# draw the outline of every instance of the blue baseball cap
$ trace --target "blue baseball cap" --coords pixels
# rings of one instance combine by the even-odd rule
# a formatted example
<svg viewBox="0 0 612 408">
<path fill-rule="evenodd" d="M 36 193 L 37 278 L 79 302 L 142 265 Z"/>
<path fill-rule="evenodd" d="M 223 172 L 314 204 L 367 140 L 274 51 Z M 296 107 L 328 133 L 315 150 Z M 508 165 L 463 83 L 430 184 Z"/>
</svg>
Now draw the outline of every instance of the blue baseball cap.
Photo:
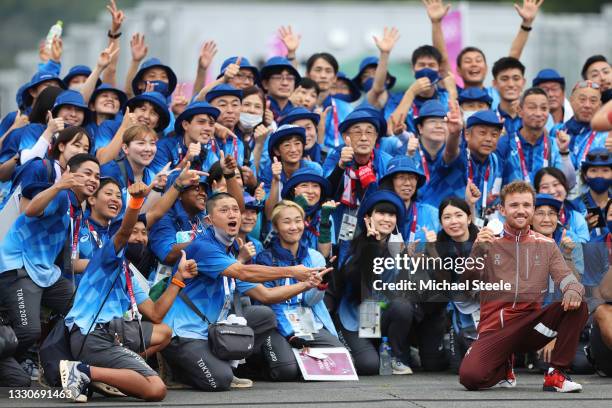
<svg viewBox="0 0 612 408">
<path fill-rule="evenodd" d="M 380 129 L 380 135 L 385 136 L 387 135 L 387 122 L 384 116 L 384 112 L 382 110 L 375 107 L 367 102 L 363 102 L 354 109 L 354 111 L 362 110 L 368 112 L 377 117 L 378 117 Z"/>
<path fill-rule="evenodd" d="M 42 83 L 48 81 L 56 81 L 63 90 L 67 88 L 64 82 L 54 73 L 46 71 L 37 71 L 33 76 L 28 84 L 24 89 L 22 93 L 23 102 L 24 106 L 31 106 L 33 102 L 33 98 L 28 91 L 36 87 Z"/>
<path fill-rule="evenodd" d="M 165 65 L 157 58 L 150 58 L 142 63 L 132 82 L 132 89 L 135 95 L 143 92 L 138 89 L 139 82 L 143 81 L 143 78 L 145 71 L 151 68 L 159 68 L 163 69 L 166 73 L 168 78 L 168 95 L 172 94 L 177 84 L 177 79 L 176 75 L 173 71 L 169 66 Z"/>
<path fill-rule="evenodd" d="M 288 112 L 280 121 L 278 124 L 281 126 L 287 124 L 293 124 L 295 121 L 303 119 L 308 119 L 312 121 L 316 127 L 318 126 L 320 119 L 320 115 L 316 113 L 310 111 L 303 107 L 295 107 Z"/>
<path fill-rule="evenodd" d="M 585 159 L 582 163 L 581 168 L 584 173 L 587 169 L 591 167 L 612 167 L 612 155 L 608 152 L 607 148 L 591 148 L 588 152 L 585 157 Z"/>
<path fill-rule="evenodd" d="M 554 208 L 559 212 L 560 211 L 563 204 L 563 202 L 554 198 L 553 195 L 540 193 L 536 195 L 535 206 L 535 208 L 546 205 L 546 206 L 550 206 Z"/>
<path fill-rule="evenodd" d="M 73 90 L 65 90 L 59 94 L 56 98 L 53 106 L 51 110 L 53 117 L 57 117 L 58 112 L 62 106 L 74 106 L 83 110 L 84 114 L 84 118 L 83 122 L 81 126 L 85 126 L 89 122 L 91 118 L 91 113 L 86 104 L 81 93 L 77 91 Z"/>
<path fill-rule="evenodd" d="M 76 76 L 82 75 L 87 77 L 93 72 L 88 66 L 84 65 L 77 65 L 70 68 L 69 72 L 67 73 L 63 79 L 63 81 L 68 87 L 71 80 Z M 96 86 L 100 86 L 103 82 L 98 78 L 97 83 L 96 81 Z"/>
<path fill-rule="evenodd" d="M 283 188 L 281 192 L 281 197 L 285 199 L 293 197 L 293 189 L 298 185 L 305 182 L 315 182 L 321 186 L 321 195 L 320 202 L 323 202 L 326 198 L 332 196 L 332 188 L 331 183 L 327 179 L 323 177 L 321 170 L 309 167 L 302 167 L 294 172 L 292 176 L 283 184 Z"/>
<path fill-rule="evenodd" d="M 304 128 L 294 125 L 286 124 L 281 126 L 273 133 L 269 136 L 268 145 L 268 153 L 271 160 L 275 156 L 274 152 L 274 148 L 283 140 L 292 136 L 296 136 L 300 138 L 304 146 L 305 145 L 306 137 Z"/>
<path fill-rule="evenodd" d="M 499 119 L 497 115 L 494 111 L 490 110 L 485 110 L 476 112 L 468 118 L 466 128 L 470 128 L 475 125 L 481 125 L 495 127 L 500 129 L 503 128 L 503 123 Z"/>
<path fill-rule="evenodd" d="M 121 89 L 114 87 L 109 84 L 103 83 L 97 87 L 93 92 L 90 99 L 90 103 L 94 103 L 99 94 L 103 92 L 114 92 L 118 96 L 120 104 L 120 108 L 126 105 L 128 99 L 126 94 Z"/>
<path fill-rule="evenodd" d="M 132 98 L 128 100 L 126 105 L 133 112 L 135 105 L 140 102 L 147 102 L 151 103 L 159 117 L 159 121 L 155 129 L 156 132 L 160 132 L 168 126 L 170 119 L 169 111 L 166 105 L 165 97 L 161 93 L 157 92 L 145 92 Z"/>
<path fill-rule="evenodd" d="M 565 89 L 565 78 L 560 75 L 556 70 L 552 69 L 544 69 L 539 71 L 535 78 L 532 81 L 532 86 L 535 87 L 544 82 L 556 82 L 560 84 L 563 89 Z"/>
<path fill-rule="evenodd" d="M 220 110 L 214 107 L 207 102 L 200 101 L 190 103 L 186 108 L 176 119 L 174 125 L 174 130 L 177 135 L 181 135 L 185 132 L 182 126 L 182 121 L 188 121 L 194 116 L 200 114 L 204 114 L 208 115 L 212 117 L 216 120 L 220 114 Z"/>
<path fill-rule="evenodd" d="M 243 195 L 245 209 L 249 209 L 254 210 L 258 212 L 262 211 L 264 207 L 264 201 L 262 201 L 258 200 L 250 194 L 244 190 Z"/>
<path fill-rule="evenodd" d="M 250 70 L 253 74 L 255 78 L 255 83 L 260 83 L 260 76 L 259 71 L 256 66 L 252 65 L 249 60 L 245 57 L 241 57 L 240 69 L 246 69 Z M 224 74 L 227 68 L 231 64 L 236 63 L 238 56 L 234 56 L 229 58 L 228 58 L 222 63 L 219 75 L 218 74 L 217 79 L 221 78 Z"/>
<path fill-rule="evenodd" d="M 416 71 L 415 72 L 415 79 L 418 79 L 424 77 L 430 78 L 429 79 L 432 85 L 439 81 L 440 77 L 438 71 L 428 68 L 423 68 L 423 69 Z"/>
<path fill-rule="evenodd" d="M 446 109 L 439 100 L 435 99 L 430 99 L 423 103 L 419 111 L 419 116 L 414 120 L 416 124 L 420 124 L 424 119 L 432 117 L 444 118 L 448 114 Z"/>
<path fill-rule="evenodd" d="M 363 89 L 360 78 L 365 70 L 369 67 L 376 67 L 379 62 L 379 58 L 374 56 L 364 57 L 360 63 L 358 72 L 354 78 L 353 76 L 353 82 L 361 89 Z M 396 77 L 387 72 L 387 78 L 388 82 L 387 89 L 391 89 L 394 85 L 396 81 Z"/>
<path fill-rule="evenodd" d="M 361 229 L 365 228 L 365 224 L 364 217 L 375 205 L 381 202 L 388 202 L 396 207 L 397 215 L 396 217 L 398 229 L 402 230 L 406 216 L 406 212 L 404 203 L 400 197 L 395 192 L 388 190 L 378 190 L 366 196 L 359 208 L 357 217 L 358 219 L 358 225 Z"/>
<path fill-rule="evenodd" d="M 212 102 L 216 98 L 227 95 L 236 97 L 242 101 L 242 91 L 228 84 L 221 84 L 214 87 L 206 94 L 205 98 L 208 103 Z"/>
<path fill-rule="evenodd" d="M 465 102 L 482 102 L 488 104 L 490 108 L 492 104 L 492 99 L 489 95 L 485 89 L 477 87 L 469 87 L 471 88 L 466 88 L 461 91 L 458 97 L 458 103 L 461 104 Z"/>
<path fill-rule="evenodd" d="M 411 173 L 417 175 L 417 189 L 424 185 L 426 181 L 426 177 L 421 169 L 416 167 L 413 160 L 406 156 L 396 156 L 389 161 L 384 175 L 381 180 L 381 182 L 386 179 L 391 178 L 393 175 L 401 173 Z"/>
<path fill-rule="evenodd" d="M 373 113 L 370 110 L 362 109 L 360 110 L 355 110 L 352 112 L 339 124 L 338 129 L 340 133 L 344 133 L 352 126 L 359 123 L 370 123 L 375 127 L 379 138 L 380 136 L 380 121 L 379 116 Z"/>
<path fill-rule="evenodd" d="M 296 84 L 301 78 L 300 74 L 287 58 L 279 56 L 275 56 L 267 60 L 263 66 L 260 71 L 260 76 L 262 80 L 266 80 L 276 71 L 285 69 L 295 76 L 295 80 Z"/>
<path fill-rule="evenodd" d="M 341 81 L 347 84 L 350 93 L 349 95 L 339 94 L 334 94 L 333 97 L 339 99 L 343 100 L 350 103 L 358 100 L 361 96 L 361 92 L 359 88 L 355 82 L 347 76 L 344 72 L 341 71 L 337 73 L 337 81 Z"/>
</svg>

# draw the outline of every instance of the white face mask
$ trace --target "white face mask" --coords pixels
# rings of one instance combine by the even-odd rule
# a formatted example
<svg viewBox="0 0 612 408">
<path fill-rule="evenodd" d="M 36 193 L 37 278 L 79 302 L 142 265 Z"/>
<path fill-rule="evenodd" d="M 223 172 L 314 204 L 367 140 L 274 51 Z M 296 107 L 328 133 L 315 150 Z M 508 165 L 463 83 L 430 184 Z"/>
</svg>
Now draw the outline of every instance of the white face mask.
<svg viewBox="0 0 612 408">
<path fill-rule="evenodd" d="M 388 249 L 392 257 L 396 257 L 396 256 L 401 254 L 404 246 L 404 242 L 402 236 L 397 227 L 394 232 L 395 233 L 390 234 L 388 241 Z"/>
<path fill-rule="evenodd" d="M 463 119 L 464 125 L 466 124 L 468 119 L 474 114 L 479 111 L 463 111 Z"/>
<path fill-rule="evenodd" d="M 229 236 L 226 232 L 219 228 L 213 225 L 213 227 L 216 239 L 227 247 L 231 246 L 233 244 L 235 237 Z"/>
<path fill-rule="evenodd" d="M 262 116 L 260 115 L 247 113 L 245 112 L 241 112 L 240 115 L 240 123 L 242 127 L 246 130 L 250 130 L 252 129 L 259 124 L 262 123 Z"/>
</svg>

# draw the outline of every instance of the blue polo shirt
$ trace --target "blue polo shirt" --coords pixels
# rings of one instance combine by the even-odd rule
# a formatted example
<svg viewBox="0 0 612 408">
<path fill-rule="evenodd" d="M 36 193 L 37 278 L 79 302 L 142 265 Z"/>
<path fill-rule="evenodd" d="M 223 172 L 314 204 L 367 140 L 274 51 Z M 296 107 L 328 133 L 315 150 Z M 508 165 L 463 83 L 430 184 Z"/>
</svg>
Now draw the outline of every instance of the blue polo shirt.
<svg viewBox="0 0 612 408">
<path fill-rule="evenodd" d="M 208 228 L 189 245 L 185 250 L 187 258 L 195 260 L 197 264 L 198 274 L 195 278 L 186 281 L 186 287 L 182 290 L 206 317 L 213 322 L 217 321 L 222 311 L 226 295 L 233 299 L 232 278 L 223 277 L 222 272 L 238 261 L 233 254 L 237 249 L 236 242 L 230 251 L 214 237 L 214 228 Z M 173 335 L 187 338 L 207 340 L 208 336 L 208 327 L 178 296 L 163 321 L 173 329 Z M 243 294 L 258 284 L 235 280 L 236 289 Z M 226 279 L 229 293 L 225 292 L 224 280 Z"/>
<path fill-rule="evenodd" d="M 116 318 L 121 318 L 130 307 L 130 299 L 127 288 L 124 264 L 128 262 L 124 258 L 124 248 L 115 252 L 114 239 L 109 239 L 102 247 L 97 254 L 89 263 L 84 273 L 75 296 L 74 303 L 65 320 L 66 326 L 71 329 L 74 323 L 78 326 L 82 334 L 86 335 L 102 303 L 104 304 L 95 323 L 107 323 Z M 142 289 L 130 271 L 134 297 L 138 305 L 150 298 Z M 105 303 L 104 300 L 110 289 L 110 293 Z"/>
<path fill-rule="evenodd" d="M 189 148 L 184 143 L 183 137 L 178 135 L 173 135 L 159 140 L 157 144 L 157 151 L 153 161 L 149 167 L 156 173 L 160 171 L 169 161 L 171 164 L 170 169 L 176 168 L 184 158 Z M 219 160 L 217 154 L 213 152 L 210 144 L 202 146 L 200 155 L 192 160 L 191 165 L 192 169 L 207 171 L 215 162 Z"/>
<path fill-rule="evenodd" d="M 573 117 L 563 125 L 557 125 L 551 130 L 551 134 L 557 135 L 556 133 L 559 129 L 563 129 L 570 135 L 570 144 L 569 146 L 570 156 L 575 169 L 579 170 L 586 155 L 591 149 L 600 148 L 605 148 L 605 143 L 608 133 L 609 132 L 597 132 L 592 130 L 589 123 L 583 123 L 576 121 L 574 117 Z"/>
<path fill-rule="evenodd" d="M 86 126 L 86 130 L 90 133 L 93 141 L 93 147 L 91 151 L 94 155 L 99 149 L 107 146 L 117 132 L 123 120 L 123 115 L 119 113 L 112 119 L 105 120 L 98 125 L 94 120 Z"/>
<path fill-rule="evenodd" d="M 324 145 L 329 148 L 333 148 L 344 145 L 344 141 L 342 136 L 338 130 L 338 125 L 354 110 L 351 104 L 345 101 L 335 98 L 330 95 L 324 100 L 322 106 L 324 110 L 331 106 L 332 107 L 326 117 L 325 130 Z"/>
<path fill-rule="evenodd" d="M 111 177 L 118 181 L 121 188 L 123 205 L 121 213 L 123 212 L 127 203 L 127 190 L 129 186 L 135 182 L 132 168 L 127 158 L 124 158 L 119 160 L 114 160 L 101 166 L 101 176 L 106 177 Z M 144 167 L 142 182 L 149 186 L 155 177 L 155 172 L 148 167 Z M 119 161 L 123 162 L 125 166 L 125 174 L 122 170 L 119 164 Z"/>
<path fill-rule="evenodd" d="M 38 217 L 31 217 L 21 214 L 10 229 L 0 245 L 0 274 L 16 269 L 25 268 L 28 275 L 38 286 L 46 288 L 54 284 L 60 277 L 61 273 L 60 269 L 54 262 L 63 249 L 67 239 L 71 236 L 71 221 L 70 210 L 72 206 L 75 218 L 81 214 L 80 206 L 73 191 L 61 190 L 53 199 L 45 209 L 42 215 Z"/>
<path fill-rule="evenodd" d="M 35 123 L 31 123 L 21 128 L 11 131 L 5 138 L 0 151 L 0 163 L 4 163 L 22 151 L 22 150 L 31 148 L 36 142 L 42 134 L 46 128 L 46 125 Z"/>
<path fill-rule="evenodd" d="M 416 224 L 414 225 L 415 233 L 414 241 L 426 242 L 426 235 L 423 229 L 425 227 L 430 231 L 437 232 L 440 228 L 438 213 L 438 209 L 433 207 L 433 206 L 418 202 L 415 202 L 410 205 L 407 211 L 403 230 L 401 231 L 404 242 L 409 242 L 412 228 L 414 223 L 415 210 L 416 208 Z"/>
<path fill-rule="evenodd" d="M 441 199 L 438 195 L 446 196 L 451 194 L 454 189 L 454 185 L 448 183 L 448 180 L 439 176 L 438 169 L 444 164 L 443 155 L 445 145 L 433 156 L 420 144 L 419 148 L 411 158 L 416 168 L 420 170 L 426 175 L 429 171 L 430 179 L 418 190 L 417 201 L 425 203 L 437 208 Z"/>
<path fill-rule="evenodd" d="M 267 99 L 270 103 L 270 109 L 273 113 L 274 118 L 277 123 L 291 111 L 295 107 L 289 100 L 283 109 L 281 109 L 278 103 L 275 99 L 268 95 Z"/>
<path fill-rule="evenodd" d="M 508 113 L 501 109 L 501 106 L 498 106 L 497 113 L 500 119 L 503 119 L 503 125 L 504 127 L 502 131 L 502 135 L 512 135 L 517 132 L 522 126 L 522 119 L 518 115 L 513 118 Z"/>
</svg>

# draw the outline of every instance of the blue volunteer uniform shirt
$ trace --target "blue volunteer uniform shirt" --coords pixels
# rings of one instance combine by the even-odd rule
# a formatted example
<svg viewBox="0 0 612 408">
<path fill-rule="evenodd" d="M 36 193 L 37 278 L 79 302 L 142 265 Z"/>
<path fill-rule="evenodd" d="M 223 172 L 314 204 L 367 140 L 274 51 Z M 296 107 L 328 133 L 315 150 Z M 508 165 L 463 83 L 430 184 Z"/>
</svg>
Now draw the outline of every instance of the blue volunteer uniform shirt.
<svg viewBox="0 0 612 408">
<path fill-rule="evenodd" d="M 75 296 L 74 303 L 65 320 L 66 326 L 70 329 L 76 324 L 83 335 L 87 334 L 92 323 L 107 323 L 116 318 L 121 318 L 130 308 L 130 298 L 128 293 L 124 263 L 128 265 L 123 253 L 125 248 L 115 251 L 114 239 L 109 239 L 89 263 L 84 273 Z M 149 299 L 148 295 L 140 286 L 137 279 L 130 272 L 132 285 L 135 300 L 138 305 Z M 110 293 L 95 322 L 92 321 L 110 289 Z"/>
<path fill-rule="evenodd" d="M 51 186 L 53 184 L 61 178 L 61 169 L 57 161 L 48 158 L 42 159 L 38 158 L 34 158 L 16 169 L 14 174 L 11 193 L 20 185 L 22 192 L 29 187 L 36 185 L 41 186 L 40 191 Z M 46 184 L 48 185 L 45 187 L 41 187 Z"/>
<path fill-rule="evenodd" d="M 498 117 L 502 120 L 503 118 L 503 125 L 504 127 L 502 131 L 502 135 L 512 135 L 519 131 L 522 126 L 522 119 L 518 115 L 513 118 L 498 105 L 497 110 Z"/>
<path fill-rule="evenodd" d="M 149 167 L 157 174 L 169 161 L 171 164 L 170 169 L 176 168 L 184 158 L 189 148 L 184 143 L 183 136 L 173 135 L 159 140 L 157 144 L 157 151 L 153 161 Z M 191 169 L 206 171 L 212 166 L 212 164 L 219 160 L 217 154 L 213 152 L 210 144 L 202 146 L 200 155 L 192 160 L 191 165 Z"/>
<path fill-rule="evenodd" d="M 273 113 L 274 120 L 278 123 L 280 119 L 286 116 L 295 106 L 289 101 L 288 101 L 283 109 L 281 109 L 278 103 L 275 99 L 268 95 L 267 99 L 270 103 L 270 109 Z"/>
<path fill-rule="evenodd" d="M 126 157 L 120 160 L 125 166 L 125 174 L 122 170 L 118 160 L 114 160 L 101 166 L 101 176 L 106 177 L 111 177 L 118 181 L 121 188 L 123 205 L 121 213 L 124 212 L 127 201 L 127 190 L 129 186 L 135 182 L 132 168 Z M 146 166 L 143 172 L 142 182 L 148 185 L 150 185 L 155 177 L 155 172 Z"/>
<path fill-rule="evenodd" d="M 438 209 L 426 204 L 418 202 L 411 203 L 411 204 L 407 210 L 403 230 L 401 231 L 404 242 L 410 242 L 411 232 L 414 228 L 415 233 L 413 242 L 418 240 L 423 243 L 427 242 L 424 227 L 430 231 L 437 232 L 440 228 L 438 213 Z M 416 223 L 415 220 L 415 214 L 416 216 Z"/>
<path fill-rule="evenodd" d="M 273 176 L 271 166 L 260 169 L 260 173 L 259 182 L 264 182 L 264 189 L 268 195 L 270 190 Z M 299 168 L 309 168 L 316 172 L 320 174 L 322 170 L 320 165 L 317 163 L 303 159 L 300 160 L 300 164 Z M 280 190 L 282 190 L 282 186 L 288 179 L 284 171 L 281 174 L 281 183 Z"/>
<path fill-rule="evenodd" d="M 567 229 L 568 236 L 576 243 L 585 243 L 589 241 L 590 235 L 587 222 L 584 216 L 579 211 L 575 210 L 570 201 L 566 200 L 562 208 L 565 218 L 563 223 L 561 213 L 559 222 Z"/>
<path fill-rule="evenodd" d="M 417 201 L 437 207 L 441 198 L 435 194 L 441 194 L 444 196 L 450 195 L 454 188 L 443 178 L 439 177 L 438 169 L 444 164 L 443 158 L 444 146 L 433 156 L 420 144 L 419 148 L 411 158 L 416 168 L 421 170 L 427 176 L 429 173 L 429 180 L 418 190 Z"/>
<path fill-rule="evenodd" d="M 232 301 L 233 294 L 231 278 L 226 278 L 229 293 L 225 292 L 224 277 L 221 273 L 237 261 L 234 255 L 228 252 L 227 248 L 214 237 L 214 228 L 208 228 L 185 249 L 187 259 L 196 260 L 198 271 L 197 277 L 186 281 L 186 287 L 182 290 L 208 319 L 213 322 L 217 321 L 222 311 L 226 296 Z M 173 335 L 187 338 L 207 340 L 208 336 L 208 327 L 178 296 L 163 321 L 173 329 Z M 257 284 L 235 280 L 235 287 L 242 294 L 257 286 Z M 233 250 L 237 250 L 237 244 L 233 243 Z"/>
<path fill-rule="evenodd" d="M 31 123 L 21 128 L 11 131 L 5 138 L 0 151 L 0 164 L 4 163 L 22 151 L 22 150 L 31 148 L 42 134 L 46 128 L 46 125 L 35 123 Z"/>
<path fill-rule="evenodd" d="M 61 273 L 60 269 L 54 262 L 63 249 L 67 239 L 72 236 L 71 225 L 71 206 L 75 220 L 81 213 L 80 206 L 75 195 L 72 191 L 61 190 L 53 199 L 45 209 L 42 215 L 38 217 L 31 217 L 21 214 L 10 229 L 0 245 L 0 274 L 14 269 L 25 268 L 28 275 L 38 286 L 46 288 L 54 284 L 60 277 Z"/>
<path fill-rule="evenodd" d="M 448 111 L 449 96 L 447 91 L 443 89 L 437 90 L 432 98 L 422 98 L 417 96 L 414 100 L 412 105 L 409 110 L 406 120 L 407 130 L 413 133 L 417 134 L 417 129 L 415 121 L 419 116 L 419 113 L 422 105 L 429 100 L 436 99 L 442 104 L 444 108 Z M 395 93 L 390 95 L 384 109 L 384 114 L 386 121 L 390 117 L 400 103 L 404 93 Z"/>
<path fill-rule="evenodd" d="M 335 148 L 344 145 L 344 141 L 342 136 L 338 130 L 338 125 L 354 110 L 351 104 L 345 101 L 335 98 L 330 95 L 324 100 L 322 105 L 323 109 L 331 108 L 326 118 L 325 129 L 324 145 L 330 148 Z"/>
<path fill-rule="evenodd" d="M 609 132 L 597 132 L 592 130 L 589 122 L 578 122 L 574 117 L 562 125 L 557 125 L 551 130 L 551 134 L 556 135 L 557 130 L 562 129 L 566 131 L 570 137 L 570 144 L 569 146 L 570 156 L 575 169 L 579 170 L 586 156 L 591 149 L 600 148 L 605 148 L 605 143 L 608 133 Z"/>
<path fill-rule="evenodd" d="M 98 124 L 94 121 L 90 122 L 86 127 L 86 128 L 93 140 L 93 147 L 90 153 L 95 154 L 100 149 L 107 146 L 117 132 L 122 122 L 123 118 L 123 114 L 118 114 L 112 119 L 108 119 Z"/>
<path fill-rule="evenodd" d="M 238 136 L 237 138 L 229 137 L 224 142 L 220 137 L 215 137 L 214 146 L 213 144 L 212 151 L 218 156 L 220 156 L 219 150 L 222 150 L 226 156 L 231 155 L 235 158 L 238 166 L 240 167 L 247 164 L 257 178 L 257 170 L 252 155 L 252 151 L 245 151 L 245 147 L 243 142 L 241 139 L 242 135 L 238 127 L 236 127 L 233 132 Z"/>
</svg>

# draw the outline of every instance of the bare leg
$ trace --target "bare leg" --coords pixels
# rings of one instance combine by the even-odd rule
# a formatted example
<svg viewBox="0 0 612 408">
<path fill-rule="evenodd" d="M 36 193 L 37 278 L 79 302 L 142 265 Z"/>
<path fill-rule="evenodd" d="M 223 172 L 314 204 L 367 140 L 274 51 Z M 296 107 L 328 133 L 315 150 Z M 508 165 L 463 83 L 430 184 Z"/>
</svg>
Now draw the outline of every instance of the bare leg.
<svg viewBox="0 0 612 408">
<path fill-rule="evenodd" d="M 146 356 L 152 356 L 156 353 L 162 350 L 170 343 L 172 336 L 172 330 L 168 325 L 161 323 L 163 324 L 154 324 L 149 347 L 144 352 L 139 354 L 144 358 Z"/>
<path fill-rule="evenodd" d="M 132 370 L 126 369 L 115 369 L 90 366 L 91 380 L 101 382 L 115 387 L 127 395 L 133 396 L 148 401 L 160 401 L 164 399 L 166 395 L 166 387 L 162 380 L 157 376 L 146 377 Z"/>
</svg>

